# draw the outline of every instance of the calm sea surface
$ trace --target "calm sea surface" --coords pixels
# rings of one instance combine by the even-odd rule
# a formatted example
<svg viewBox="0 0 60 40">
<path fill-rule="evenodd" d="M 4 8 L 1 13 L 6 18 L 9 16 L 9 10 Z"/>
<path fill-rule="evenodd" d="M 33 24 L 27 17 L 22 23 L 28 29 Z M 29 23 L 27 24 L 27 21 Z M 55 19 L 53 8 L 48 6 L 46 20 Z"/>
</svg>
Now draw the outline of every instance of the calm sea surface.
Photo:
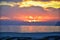
<svg viewBox="0 0 60 40">
<path fill-rule="evenodd" d="M 14 25 L 1 25 L 0 28 L 0 32 L 60 32 L 60 26 L 30 26 L 22 25 L 24 26 Z"/>
</svg>

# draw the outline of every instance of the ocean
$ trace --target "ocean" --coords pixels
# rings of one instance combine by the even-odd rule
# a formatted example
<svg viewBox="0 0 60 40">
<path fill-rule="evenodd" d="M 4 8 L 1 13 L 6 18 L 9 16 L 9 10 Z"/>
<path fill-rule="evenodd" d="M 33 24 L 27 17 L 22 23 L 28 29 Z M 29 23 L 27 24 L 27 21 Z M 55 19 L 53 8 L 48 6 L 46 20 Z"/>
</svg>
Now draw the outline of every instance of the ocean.
<svg viewBox="0 0 60 40">
<path fill-rule="evenodd" d="M 60 32 L 60 26 L 40 26 L 28 25 L 20 25 L 22 26 L 18 25 L 1 25 L 0 28 L 0 32 L 20 32 L 25 33 L 25 32 L 29 33 L 34 32 Z"/>
</svg>

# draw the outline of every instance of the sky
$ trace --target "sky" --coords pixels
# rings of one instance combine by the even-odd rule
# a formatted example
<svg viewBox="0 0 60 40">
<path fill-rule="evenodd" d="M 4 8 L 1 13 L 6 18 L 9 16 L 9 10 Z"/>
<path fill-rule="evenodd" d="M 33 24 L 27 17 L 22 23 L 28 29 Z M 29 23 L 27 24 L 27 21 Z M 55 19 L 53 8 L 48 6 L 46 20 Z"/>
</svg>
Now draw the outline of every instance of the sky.
<svg viewBox="0 0 60 40">
<path fill-rule="evenodd" d="M 9 20 L 15 20 L 20 21 L 33 22 L 39 22 L 52 21 L 60 21 L 60 17 L 59 19 L 60 15 L 59 16 L 60 12 L 60 1 L 58 0 L 45 0 L 33 1 L 29 0 L 31 1 L 27 0 L 24 1 L 20 0 L 0 0 L 0 12 L 1 16 L 0 14 L 0 20 L 6 20 L 4 19 Z M 38 31 L 45 32 L 52 31 L 54 27 L 54 31 L 56 27 L 55 26 L 53 27 L 52 25 L 50 29 L 49 29 L 46 27 L 44 27 L 40 26 L 42 27 L 37 27 L 37 28 L 34 26 L 35 27 L 31 26 L 33 27 L 28 27 L 28 25 L 25 29 L 24 25 L 22 28 L 21 26 L 21 32 L 32 32 L 36 31 L 40 32 Z M 16 31 L 20 32 L 20 28 L 18 27 L 14 27 L 16 26 L 12 27 L 13 26 L 9 27 L 11 26 L 7 27 L 8 26 L 5 27 L 4 25 L 2 28 L 1 26 L 2 31 L 15 31 L 16 33 Z M 57 27 L 56 31 L 59 31 L 59 27 Z M 47 28 L 47 29 L 48 30 L 43 30 L 45 29 Z M 9 28 L 10 28 L 10 29 L 9 30 Z M 52 28 L 52 29 L 51 30 L 51 28 Z M 3 29 L 4 29 L 5 30 L 3 30 Z M 28 31 L 28 29 L 29 29 L 29 30 Z M 40 29 L 41 29 L 41 30 L 40 31 Z"/>
<path fill-rule="evenodd" d="M 0 0 L 1 1 L 0 4 L 1 11 L 0 12 L 1 16 L 0 19 L 4 19 L 13 20 L 17 20 L 26 21 L 33 22 L 37 21 L 35 22 L 44 21 L 52 21 L 50 20 L 55 21 L 53 20 L 59 21 L 60 19 L 59 20 L 60 15 L 59 17 L 60 11 L 60 4 L 59 6 L 60 2 L 59 0 L 51 0 L 53 1 L 49 0 L 40 0 L 37 2 L 38 1 L 33 1 L 32 3 L 30 2 L 31 0 L 30 1 L 28 0 L 27 0 L 23 1 L 25 0 L 21 1 L 23 0 Z M 27 1 L 28 2 L 24 2 L 26 1 Z M 7 3 L 7 1 L 8 1 L 8 2 Z M 12 3 L 11 4 L 11 2 L 12 2 Z M 20 3 L 21 2 L 23 3 Z M 55 6 L 55 4 L 56 4 L 56 5 Z"/>
</svg>

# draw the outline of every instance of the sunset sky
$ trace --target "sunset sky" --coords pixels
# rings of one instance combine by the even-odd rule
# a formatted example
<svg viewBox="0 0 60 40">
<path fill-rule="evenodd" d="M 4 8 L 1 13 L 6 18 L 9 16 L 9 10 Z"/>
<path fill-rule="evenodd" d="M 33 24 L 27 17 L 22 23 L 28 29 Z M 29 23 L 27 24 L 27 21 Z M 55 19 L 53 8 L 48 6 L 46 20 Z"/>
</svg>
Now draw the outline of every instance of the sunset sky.
<svg viewBox="0 0 60 40">
<path fill-rule="evenodd" d="M 15 23 L 15 20 L 17 20 L 18 22 L 17 24 L 19 23 L 19 21 L 21 22 L 22 21 L 24 22 L 24 21 L 27 22 L 29 24 L 28 22 L 31 22 L 31 24 L 34 24 L 35 25 L 34 23 L 32 23 L 32 22 L 48 22 L 48 23 L 45 23 L 46 24 L 48 25 L 51 20 L 52 22 L 50 24 L 54 25 L 53 24 L 57 24 L 55 23 L 56 20 L 57 22 L 60 21 L 60 15 L 59 14 L 60 14 L 60 1 L 59 0 L 0 0 L 0 20 L 5 20 L 6 21 L 6 20 L 14 20 L 14 23 L 13 22 L 7 22 L 7 25 L 8 23 L 13 24 Z M 2 31 L 12 31 L 12 30 L 15 31 L 15 32 L 19 30 L 19 32 L 21 31 L 21 32 L 28 32 L 29 31 L 29 32 L 37 32 L 38 31 L 38 32 L 48 32 L 48 31 L 52 31 L 54 29 L 55 30 L 56 29 L 56 31 L 59 31 L 60 26 L 57 27 L 57 26 L 55 27 L 55 26 L 51 26 L 51 27 L 50 26 L 49 27 L 48 26 L 41 26 L 39 27 L 39 26 L 26 26 L 26 27 L 22 26 L 21 27 L 19 26 L 19 27 L 16 27 L 14 26 L 12 27 L 12 26 L 10 26 L 9 27 L 7 26 L 5 27 L 5 26 L 1 27 Z M 1 22 L 2 24 L 4 24 L 4 22 Z M 44 25 L 44 23 L 40 23 Z M 10 28 L 9 30 L 8 28 Z M 5 23 L 6 24 L 6 22 Z M 24 24 L 22 23 L 22 24 Z M 49 28 L 51 28 L 49 29 Z M 46 30 L 46 29 L 48 29 Z M 54 22 L 54 23 L 53 23 Z M 21 23 L 20 23 L 21 24 Z M 40 25 L 40 24 L 39 25 Z M 19 28 L 20 27 L 20 28 Z M 21 29 L 21 30 L 20 30 Z"/>
<path fill-rule="evenodd" d="M 54 0 L 51 1 L 51 0 L 46 0 L 46 1 L 45 0 L 32 1 L 32 0 L 5 0 L 0 2 L 1 11 L 0 12 L 1 12 L 1 17 L 0 17 L 0 21 L 1 19 L 8 19 L 8 20 L 20 20 L 20 21 L 28 21 L 28 22 L 51 21 L 52 20 L 53 21 L 53 20 L 59 21 L 60 19 L 59 19 L 60 16 L 59 16 L 59 13 L 60 13 L 60 5 L 59 4 L 60 4 L 60 1 Z M 9 2 L 12 2 L 12 3 L 9 3 Z M 27 1 L 26 3 L 25 1 Z M 22 2 L 21 4 L 20 2 Z M 5 5 L 4 3 L 6 3 Z M 8 1 L 8 3 L 7 2 Z M 34 4 L 34 3 L 36 3 Z M 41 5 L 39 6 L 39 5 Z M 19 1 L 20 1 L 20 2 Z M 32 1 L 32 2 L 31 2 Z M 17 3 L 16 2 L 17 2 Z M 4 4 L 4 5 L 3 4 Z"/>
</svg>

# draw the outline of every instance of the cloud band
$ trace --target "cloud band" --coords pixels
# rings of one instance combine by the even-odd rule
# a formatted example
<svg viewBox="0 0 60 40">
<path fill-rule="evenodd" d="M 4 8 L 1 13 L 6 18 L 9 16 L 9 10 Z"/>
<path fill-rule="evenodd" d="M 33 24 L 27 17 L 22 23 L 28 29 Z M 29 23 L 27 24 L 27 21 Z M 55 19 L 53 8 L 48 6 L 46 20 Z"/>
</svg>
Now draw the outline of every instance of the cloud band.
<svg viewBox="0 0 60 40">
<path fill-rule="evenodd" d="M 5 5 L 13 7 L 18 5 L 18 7 L 23 8 L 23 7 L 27 7 L 36 6 L 46 8 L 50 7 L 55 8 L 60 8 L 60 1 L 51 1 L 47 2 L 41 1 L 28 1 L 16 2 L 10 2 L 2 1 L 1 3 L 0 1 L 0 6 Z"/>
</svg>

